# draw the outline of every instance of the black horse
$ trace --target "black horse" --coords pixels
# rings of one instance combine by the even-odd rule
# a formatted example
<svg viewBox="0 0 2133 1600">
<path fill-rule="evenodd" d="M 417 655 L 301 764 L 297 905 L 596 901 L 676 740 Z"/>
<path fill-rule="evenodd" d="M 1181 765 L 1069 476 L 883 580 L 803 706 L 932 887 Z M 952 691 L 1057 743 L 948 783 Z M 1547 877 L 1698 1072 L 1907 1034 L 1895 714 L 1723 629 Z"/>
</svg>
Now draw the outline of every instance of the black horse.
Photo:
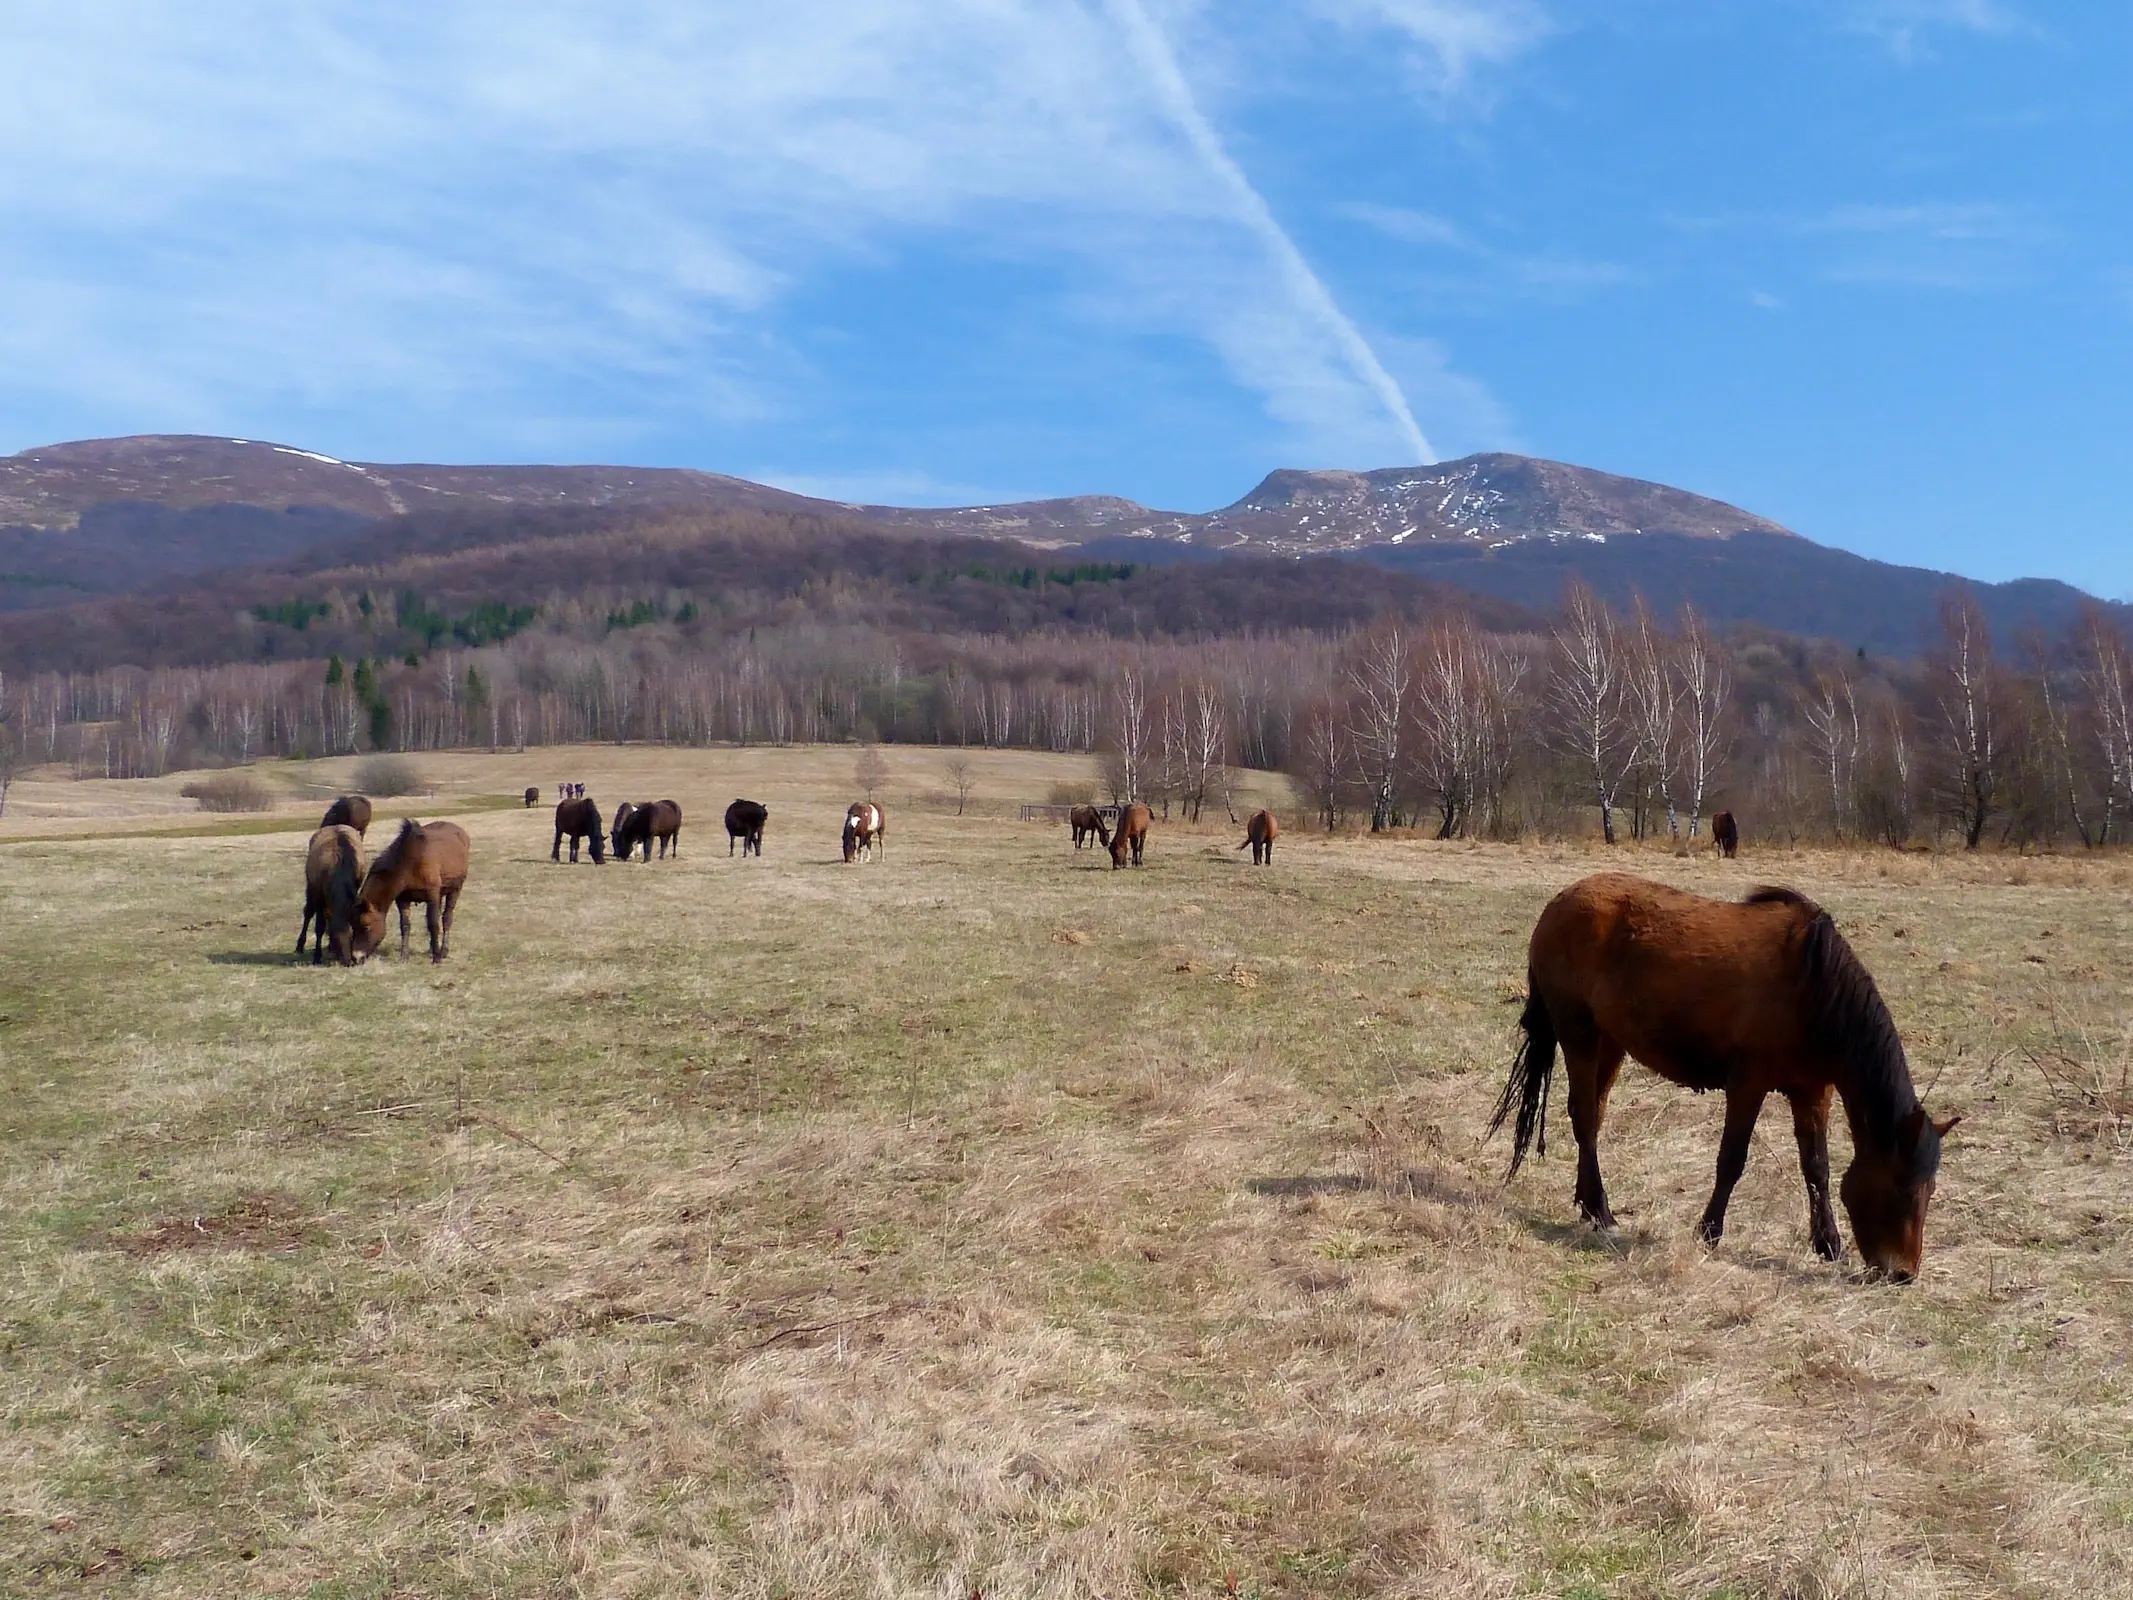
<svg viewBox="0 0 2133 1600">
<path fill-rule="evenodd" d="M 592 861 L 601 865 L 605 858 L 605 837 L 602 818 L 596 803 L 589 799 L 568 799 L 559 803 L 555 812 L 555 839 L 551 855 L 551 860 L 560 860 L 561 844 L 566 835 L 570 840 L 570 860 L 574 863 L 578 860 L 581 840 L 589 837 Z"/>
<path fill-rule="evenodd" d="M 767 806 L 751 800 L 735 799 L 725 811 L 724 824 L 729 836 L 729 858 L 737 842 L 744 857 L 751 852 L 760 858 L 762 851 L 762 834 L 768 815 Z"/>
</svg>

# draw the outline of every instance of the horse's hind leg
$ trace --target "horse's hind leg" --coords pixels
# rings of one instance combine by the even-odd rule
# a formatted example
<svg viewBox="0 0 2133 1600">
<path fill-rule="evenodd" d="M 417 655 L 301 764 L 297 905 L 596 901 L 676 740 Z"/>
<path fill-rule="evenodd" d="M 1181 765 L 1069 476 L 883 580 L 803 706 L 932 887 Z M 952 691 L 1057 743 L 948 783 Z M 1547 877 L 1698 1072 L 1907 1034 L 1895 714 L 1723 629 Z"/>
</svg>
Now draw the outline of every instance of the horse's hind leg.
<svg viewBox="0 0 2133 1600">
<path fill-rule="evenodd" d="M 1698 1227 L 1699 1237 L 1707 1244 L 1716 1244 L 1722 1236 L 1730 1196 L 1744 1170 L 1755 1125 L 1768 1090 L 1760 1088 L 1740 1088 L 1727 1090 L 1725 1121 L 1718 1154 L 1715 1188 Z"/>
<path fill-rule="evenodd" d="M 303 914 L 303 918 L 295 948 L 295 953 L 300 957 L 303 952 L 313 918 L 313 911 L 307 903 Z"/>
<path fill-rule="evenodd" d="M 1623 1047 L 1603 1032 L 1587 1017 L 1582 1027 L 1558 1028 L 1567 1070 L 1568 1103 L 1578 1150 L 1576 1200 L 1582 1215 L 1600 1229 L 1612 1230 L 1617 1225 L 1606 1197 L 1598 1159 L 1598 1144 L 1609 1095 L 1619 1073 L 1624 1054 Z"/>
<path fill-rule="evenodd" d="M 444 954 L 449 955 L 449 943 L 454 913 L 459 892 L 457 888 L 444 890 L 442 910 L 442 930 Z"/>
<path fill-rule="evenodd" d="M 1839 1260 L 1844 1252 L 1843 1240 L 1831 1208 L 1827 1130 L 1833 1086 L 1825 1086 L 1817 1092 L 1790 1092 L 1802 1174 L 1807 1189 L 1811 1238 L 1817 1254 L 1825 1260 Z"/>
</svg>

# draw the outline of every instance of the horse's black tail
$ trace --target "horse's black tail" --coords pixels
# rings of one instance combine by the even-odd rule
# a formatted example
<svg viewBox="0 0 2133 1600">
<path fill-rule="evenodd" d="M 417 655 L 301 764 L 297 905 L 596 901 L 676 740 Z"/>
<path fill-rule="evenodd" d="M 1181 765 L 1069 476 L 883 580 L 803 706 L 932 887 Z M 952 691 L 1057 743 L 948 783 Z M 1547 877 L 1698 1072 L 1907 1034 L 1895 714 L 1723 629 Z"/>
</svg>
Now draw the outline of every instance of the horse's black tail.
<svg viewBox="0 0 2133 1600">
<path fill-rule="evenodd" d="M 1513 1155 L 1506 1177 L 1516 1174 L 1530 1147 L 1545 1155 L 1545 1126 L 1548 1092 L 1556 1061 L 1558 1044 L 1551 1017 L 1529 977 L 1529 994 L 1518 1025 L 1523 1036 L 1512 1065 L 1510 1075 L 1496 1107 L 1488 1131 L 1492 1137 L 1516 1111 Z"/>
</svg>

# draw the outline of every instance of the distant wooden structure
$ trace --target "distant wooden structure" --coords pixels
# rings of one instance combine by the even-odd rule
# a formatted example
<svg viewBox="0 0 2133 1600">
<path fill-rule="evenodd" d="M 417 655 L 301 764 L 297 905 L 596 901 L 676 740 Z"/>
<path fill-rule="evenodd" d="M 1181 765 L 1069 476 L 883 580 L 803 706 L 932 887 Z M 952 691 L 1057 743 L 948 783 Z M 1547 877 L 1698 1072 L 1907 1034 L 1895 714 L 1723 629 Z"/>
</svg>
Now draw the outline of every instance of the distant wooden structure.
<svg viewBox="0 0 2133 1600">
<path fill-rule="evenodd" d="M 1025 803 L 1020 808 L 1020 821 L 1028 822 L 1067 823 L 1075 804 L 1049 804 Z M 1117 805 L 1102 805 L 1095 808 L 1102 817 L 1107 828 L 1114 827 L 1118 820 L 1121 808 Z"/>
</svg>

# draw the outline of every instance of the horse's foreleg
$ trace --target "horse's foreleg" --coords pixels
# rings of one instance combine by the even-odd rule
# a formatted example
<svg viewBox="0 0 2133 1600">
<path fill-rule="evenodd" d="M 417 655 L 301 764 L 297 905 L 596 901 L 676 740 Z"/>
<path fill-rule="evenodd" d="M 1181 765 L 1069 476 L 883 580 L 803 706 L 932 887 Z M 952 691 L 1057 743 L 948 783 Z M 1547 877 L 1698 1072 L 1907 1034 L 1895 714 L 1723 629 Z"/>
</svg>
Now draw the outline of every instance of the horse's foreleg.
<svg viewBox="0 0 2133 1600">
<path fill-rule="evenodd" d="M 430 956 L 433 962 L 441 962 L 445 956 L 442 916 L 441 895 L 433 893 L 425 900 L 426 924 L 429 940 Z"/>
<path fill-rule="evenodd" d="M 410 934 L 410 910 L 408 901 L 403 899 L 398 902 L 398 911 L 400 931 L 400 955 L 402 960 L 407 959 Z"/>
<path fill-rule="evenodd" d="M 1608 1096 L 1618 1075 L 1624 1052 L 1620 1045 L 1595 1029 L 1586 1040 L 1563 1039 L 1563 1051 L 1567 1069 L 1568 1102 L 1578 1149 L 1578 1173 L 1575 1195 L 1581 1214 L 1600 1229 L 1611 1230 L 1617 1225 L 1606 1197 L 1598 1159 L 1598 1144 Z"/>
<path fill-rule="evenodd" d="M 1817 1254 L 1825 1260 L 1839 1260 L 1844 1252 L 1843 1240 L 1831 1208 L 1827 1132 L 1833 1086 L 1824 1086 L 1818 1093 L 1794 1092 L 1790 1095 L 1802 1174 L 1807 1190 L 1811 1238 Z"/>
<path fill-rule="evenodd" d="M 1724 1125 L 1718 1156 L 1715 1187 L 1697 1231 L 1705 1244 L 1717 1244 L 1723 1233 L 1725 1216 L 1730 1197 L 1745 1168 L 1754 1127 L 1767 1093 L 1765 1089 L 1728 1089 Z"/>
</svg>

